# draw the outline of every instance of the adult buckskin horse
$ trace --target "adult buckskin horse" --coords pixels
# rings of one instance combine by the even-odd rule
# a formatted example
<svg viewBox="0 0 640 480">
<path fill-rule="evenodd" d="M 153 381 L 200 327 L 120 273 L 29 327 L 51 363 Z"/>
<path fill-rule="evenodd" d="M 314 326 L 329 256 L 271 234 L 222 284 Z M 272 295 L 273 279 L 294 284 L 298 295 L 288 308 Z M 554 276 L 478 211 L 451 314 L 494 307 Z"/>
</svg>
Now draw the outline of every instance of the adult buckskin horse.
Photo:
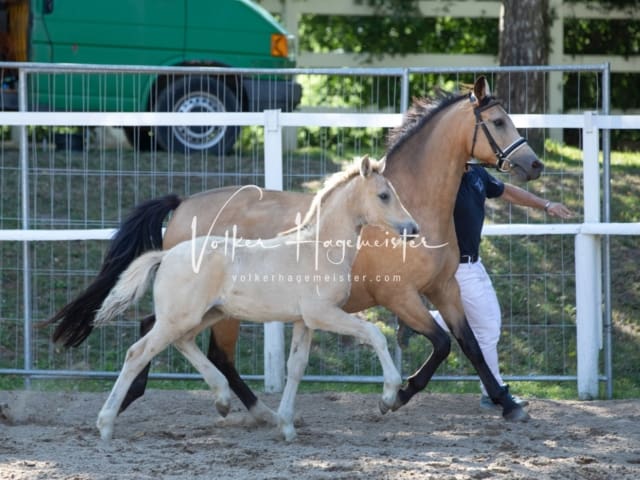
<svg viewBox="0 0 640 480">
<path fill-rule="evenodd" d="M 399 392 L 397 408 L 408 402 L 413 395 L 425 388 L 437 368 L 450 352 L 450 337 L 434 321 L 420 298 L 423 293 L 441 313 L 450 330 L 473 365 L 493 401 L 503 407 L 503 418 L 515 421 L 527 420 L 528 415 L 496 380 L 490 371 L 465 316 L 454 274 L 459 263 L 459 254 L 452 217 L 457 192 L 463 172 L 471 158 L 509 173 L 524 181 L 538 178 L 544 165 L 520 135 L 503 107 L 490 93 L 487 79 L 478 77 L 471 92 L 438 100 L 415 100 L 401 125 L 391 133 L 384 175 L 394 184 L 405 206 L 421 227 L 421 248 L 409 248 L 404 259 L 399 249 L 383 248 L 390 238 L 374 228 L 363 231 L 363 245 L 352 268 L 352 275 L 367 281 L 353 282 L 350 296 L 343 309 L 348 312 L 356 312 L 375 305 L 382 305 L 395 313 L 402 322 L 428 338 L 433 345 L 433 352 Z M 58 323 L 52 338 L 69 346 L 78 346 L 92 332 L 95 313 L 123 270 L 141 253 L 160 246 L 166 249 L 193 236 L 211 233 L 221 235 L 235 227 L 237 236 L 248 238 L 271 238 L 278 232 L 293 227 L 296 214 L 307 210 L 313 196 L 300 193 L 265 191 L 261 200 L 254 194 L 233 187 L 213 190 L 194 195 L 182 201 L 178 197 L 171 195 L 140 205 L 122 225 L 112 242 L 98 277 L 86 290 L 45 323 Z M 239 328 L 237 319 L 229 319 L 214 328 L 208 357 L 229 380 L 230 386 L 251 412 L 264 407 L 242 381 L 233 366 L 232 359 Z M 143 393 L 146 380 L 146 370 L 129 393 L 122 409 Z M 401 274 L 401 282 L 380 283 L 372 280 L 395 274 Z M 161 229 L 163 218 L 175 209 L 162 240 Z M 433 249 L 428 246 L 443 244 L 447 247 Z M 152 325 L 153 316 L 146 322 Z"/>
</svg>

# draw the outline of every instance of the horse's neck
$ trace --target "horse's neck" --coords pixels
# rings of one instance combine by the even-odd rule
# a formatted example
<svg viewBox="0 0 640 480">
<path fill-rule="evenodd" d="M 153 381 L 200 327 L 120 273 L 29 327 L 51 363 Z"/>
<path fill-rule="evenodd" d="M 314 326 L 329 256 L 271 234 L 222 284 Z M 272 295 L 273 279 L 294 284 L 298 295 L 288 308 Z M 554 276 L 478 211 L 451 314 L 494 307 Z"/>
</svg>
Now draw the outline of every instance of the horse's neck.
<svg viewBox="0 0 640 480">
<path fill-rule="evenodd" d="M 440 242 L 451 233 L 453 224 L 452 219 L 455 200 L 468 155 L 462 143 L 451 140 L 451 136 L 444 134 L 444 124 L 429 125 L 437 119 L 433 119 L 418 132 L 388 159 L 385 175 L 396 188 L 401 200 L 408 210 L 421 226 L 425 235 L 434 242 Z"/>
<path fill-rule="evenodd" d="M 355 260 L 357 252 L 357 240 L 361 229 L 360 220 L 352 211 L 353 203 L 349 197 L 349 192 L 334 192 L 326 201 L 322 202 L 319 211 L 314 212 L 312 227 L 304 232 L 308 241 L 317 241 L 318 248 L 322 250 L 333 249 L 339 251 L 342 259 L 341 264 L 350 267 Z"/>
</svg>

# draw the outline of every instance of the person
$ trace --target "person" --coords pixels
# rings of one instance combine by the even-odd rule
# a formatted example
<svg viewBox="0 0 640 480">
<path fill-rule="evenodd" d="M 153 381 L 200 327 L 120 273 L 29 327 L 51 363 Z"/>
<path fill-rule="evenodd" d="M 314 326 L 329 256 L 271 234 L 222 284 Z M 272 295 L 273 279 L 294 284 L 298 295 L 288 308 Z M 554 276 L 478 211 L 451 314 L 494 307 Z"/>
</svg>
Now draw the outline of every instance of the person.
<svg viewBox="0 0 640 480">
<path fill-rule="evenodd" d="M 573 216 L 573 212 L 561 203 L 546 200 L 517 186 L 505 183 L 489 174 L 481 165 L 470 165 L 462 178 L 454 209 L 454 221 L 460 253 L 460 263 L 455 275 L 460 288 L 461 298 L 466 317 L 483 353 L 486 362 L 499 383 L 506 386 L 500 373 L 497 348 L 500 336 L 501 324 L 501 313 L 496 291 L 479 255 L 482 228 L 485 216 L 485 202 L 487 198 L 499 198 L 517 205 L 543 210 L 550 216 L 566 219 Z M 480 407 L 492 409 L 496 407 L 488 395 L 482 382 Z M 430 311 L 433 317 L 444 330 L 449 331 L 438 311 Z M 406 344 L 406 329 L 404 325 L 398 332 L 399 344 Z M 526 400 L 513 396 L 514 401 L 523 407 L 529 405 Z"/>
</svg>

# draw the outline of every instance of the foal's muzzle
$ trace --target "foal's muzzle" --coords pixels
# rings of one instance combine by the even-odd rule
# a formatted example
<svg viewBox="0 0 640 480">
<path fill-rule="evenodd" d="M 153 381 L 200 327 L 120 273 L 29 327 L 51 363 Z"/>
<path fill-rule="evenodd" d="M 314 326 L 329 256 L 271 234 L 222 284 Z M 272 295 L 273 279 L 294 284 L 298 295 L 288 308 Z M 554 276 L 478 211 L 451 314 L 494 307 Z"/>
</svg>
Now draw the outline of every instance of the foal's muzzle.
<svg viewBox="0 0 640 480">
<path fill-rule="evenodd" d="M 397 227 L 398 232 L 401 236 L 409 238 L 413 238 L 418 236 L 420 232 L 420 229 L 417 223 L 413 222 L 409 222 L 402 224 Z"/>
</svg>

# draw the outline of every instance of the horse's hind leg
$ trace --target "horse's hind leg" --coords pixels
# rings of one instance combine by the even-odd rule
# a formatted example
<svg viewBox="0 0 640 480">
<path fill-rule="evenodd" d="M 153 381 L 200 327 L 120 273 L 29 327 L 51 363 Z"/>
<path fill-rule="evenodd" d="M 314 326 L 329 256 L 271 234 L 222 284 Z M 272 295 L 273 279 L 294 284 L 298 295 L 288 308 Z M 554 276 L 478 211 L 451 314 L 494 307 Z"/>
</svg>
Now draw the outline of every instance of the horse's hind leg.
<svg viewBox="0 0 640 480">
<path fill-rule="evenodd" d="M 235 368 L 233 362 L 235 347 L 239 334 L 240 320 L 228 318 L 215 324 L 212 328 L 207 357 L 226 378 L 232 391 L 236 394 L 251 415 L 258 422 L 275 426 L 279 423 L 277 414 L 256 397 L 248 385 L 244 382 Z"/>
<path fill-rule="evenodd" d="M 129 405 L 137 399 L 143 396 L 146 389 L 147 381 L 151 365 L 149 362 L 132 382 L 120 407 L 118 414 L 122 413 Z M 152 328 L 155 322 L 155 315 L 146 316 L 141 322 L 140 327 L 140 335 L 142 339 Z"/>
<path fill-rule="evenodd" d="M 301 380 L 308 362 L 312 332 L 302 321 L 294 322 L 289 357 L 287 363 L 287 379 L 286 383 L 278 411 L 279 425 L 280 430 L 285 440 L 289 441 L 293 440 L 296 436 L 294 425 L 294 418 L 295 398 L 299 384 Z"/>
<path fill-rule="evenodd" d="M 122 369 L 111 391 L 98 416 L 97 424 L 102 440 L 108 441 L 112 437 L 115 419 L 127 392 L 136 375 L 159 353 L 167 347 L 172 339 L 169 335 L 156 325 L 146 336 L 136 342 L 128 349 Z"/>
<path fill-rule="evenodd" d="M 509 394 L 507 389 L 499 384 L 487 363 L 475 336 L 465 316 L 459 294 L 459 290 L 456 283 L 455 288 L 444 289 L 430 294 L 430 298 L 438 309 L 453 335 L 460 345 L 463 352 L 472 363 L 492 400 L 503 406 L 503 418 L 512 421 L 527 421 L 529 416 L 523 408 L 515 402 Z"/>
<path fill-rule="evenodd" d="M 203 377 L 214 393 L 216 400 L 215 404 L 217 410 L 223 417 L 227 415 L 230 407 L 230 396 L 229 385 L 223 374 L 215 367 L 196 345 L 193 335 L 188 335 L 173 343 L 176 347 L 191 363 Z"/>
</svg>

